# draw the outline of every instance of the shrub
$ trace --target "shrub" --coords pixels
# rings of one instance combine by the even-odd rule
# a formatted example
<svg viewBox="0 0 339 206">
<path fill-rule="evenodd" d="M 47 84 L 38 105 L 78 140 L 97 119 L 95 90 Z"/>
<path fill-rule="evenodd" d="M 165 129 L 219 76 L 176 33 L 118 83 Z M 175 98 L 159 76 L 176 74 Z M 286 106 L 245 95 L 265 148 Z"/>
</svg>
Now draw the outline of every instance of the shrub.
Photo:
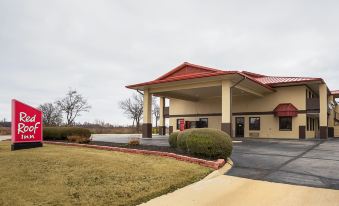
<svg viewBox="0 0 339 206">
<path fill-rule="evenodd" d="M 177 137 L 177 147 L 183 151 L 187 152 L 188 151 L 187 144 L 187 139 L 190 134 L 190 132 L 193 130 L 191 129 L 187 129 L 189 130 L 185 130 L 181 132 L 180 131 Z"/>
<path fill-rule="evenodd" d="M 137 138 L 132 138 L 128 141 L 128 145 L 131 146 L 139 146 L 140 144 L 140 140 Z"/>
<path fill-rule="evenodd" d="M 152 134 L 159 134 L 159 128 L 157 127 L 153 127 L 152 130 Z"/>
<path fill-rule="evenodd" d="M 179 132 L 173 132 L 169 137 L 168 142 L 169 140 L 170 147 L 175 148 L 177 148 L 177 139 Z"/>
<path fill-rule="evenodd" d="M 233 147 L 231 137 L 226 133 L 219 130 L 207 128 L 203 128 L 199 129 L 192 129 L 184 131 L 183 133 L 187 133 L 186 141 L 187 151 L 194 155 L 201 156 L 213 159 L 221 158 L 226 159 L 231 155 Z"/>
<path fill-rule="evenodd" d="M 73 136 L 68 136 L 67 139 L 69 142 L 80 143 L 80 144 L 83 143 L 89 143 L 91 141 L 90 137 L 81 136 L 75 135 L 71 135 Z"/>
<path fill-rule="evenodd" d="M 84 128 L 70 127 L 45 127 L 43 130 L 43 136 L 44 140 L 67 140 L 67 137 L 72 136 L 78 136 L 90 138 L 91 134 L 89 130 Z"/>
</svg>

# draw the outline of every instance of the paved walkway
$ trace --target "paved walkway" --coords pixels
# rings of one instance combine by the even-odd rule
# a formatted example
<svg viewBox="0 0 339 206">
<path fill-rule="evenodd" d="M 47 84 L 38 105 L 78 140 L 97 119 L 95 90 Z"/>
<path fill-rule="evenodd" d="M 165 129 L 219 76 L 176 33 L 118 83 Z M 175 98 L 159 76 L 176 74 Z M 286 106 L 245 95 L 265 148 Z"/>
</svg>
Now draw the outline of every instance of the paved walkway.
<svg viewBox="0 0 339 206">
<path fill-rule="evenodd" d="M 337 190 L 299 186 L 285 184 L 254 180 L 243 178 L 222 175 L 212 179 L 204 181 L 204 180 L 178 190 L 172 193 L 158 197 L 142 205 L 145 206 L 171 206 L 173 205 L 180 206 L 250 206 L 317 206 L 339 206 L 339 191 Z"/>
<path fill-rule="evenodd" d="M 339 140 L 313 141 L 285 140 L 246 140 L 241 143 L 235 143 L 233 153 L 231 157 L 234 163 L 233 167 L 227 174 L 227 175 L 267 181 L 309 186 L 335 189 L 339 189 Z"/>
<path fill-rule="evenodd" d="M 92 140 L 95 141 L 113 142 L 116 143 L 128 143 L 130 139 L 136 138 L 140 139 L 140 143 L 146 145 L 165 146 L 169 146 L 168 140 L 168 136 L 155 135 L 154 134 L 152 138 L 141 138 L 141 134 L 92 134 Z"/>
</svg>

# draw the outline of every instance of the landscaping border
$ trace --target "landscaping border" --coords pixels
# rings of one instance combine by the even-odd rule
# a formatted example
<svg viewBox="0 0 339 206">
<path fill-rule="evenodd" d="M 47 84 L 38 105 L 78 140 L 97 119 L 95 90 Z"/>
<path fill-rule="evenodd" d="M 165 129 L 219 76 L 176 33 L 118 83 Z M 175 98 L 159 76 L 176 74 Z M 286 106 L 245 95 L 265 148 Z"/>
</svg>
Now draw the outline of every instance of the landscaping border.
<svg viewBox="0 0 339 206">
<path fill-rule="evenodd" d="M 219 159 L 215 161 L 201 159 L 182 155 L 180 155 L 173 153 L 156 151 L 144 150 L 125 148 L 118 147 L 104 146 L 94 145 L 84 144 L 70 143 L 60 142 L 48 141 L 44 141 L 45 144 L 61 145 L 66 146 L 75 146 L 79 147 L 92 148 L 101 150 L 114 151 L 128 153 L 136 154 L 153 155 L 171 158 L 173 158 L 177 160 L 182 161 L 193 163 L 216 170 L 220 168 L 226 164 L 226 161 L 223 159 Z"/>
</svg>

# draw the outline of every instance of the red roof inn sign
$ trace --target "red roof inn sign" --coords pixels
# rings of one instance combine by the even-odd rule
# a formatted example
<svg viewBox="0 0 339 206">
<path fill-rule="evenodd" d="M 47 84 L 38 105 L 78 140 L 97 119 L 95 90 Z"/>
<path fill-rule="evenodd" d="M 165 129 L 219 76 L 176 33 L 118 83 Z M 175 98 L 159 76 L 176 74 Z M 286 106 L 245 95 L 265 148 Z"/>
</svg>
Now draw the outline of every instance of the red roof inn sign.
<svg viewBox="0 0 339 206">
<path fill-rule="evenodd" d="M 12 150 L 36 147 L 41 147 L 43 139 L 42 130 L 43 125 L 42 124 L 42 112 L 39 110 L 23 103 L 16 100 L 12 100 Z"/>
</svg>

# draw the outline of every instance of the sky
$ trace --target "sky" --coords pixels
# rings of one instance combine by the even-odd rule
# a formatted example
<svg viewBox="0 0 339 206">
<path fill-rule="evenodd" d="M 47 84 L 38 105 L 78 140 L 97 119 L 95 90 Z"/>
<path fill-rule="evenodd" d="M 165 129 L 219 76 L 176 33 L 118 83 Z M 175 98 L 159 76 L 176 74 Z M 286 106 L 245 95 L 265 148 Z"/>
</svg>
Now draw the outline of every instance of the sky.
<svg viewBox="0 0 339 206">
<path fill-rule="evenodd" d="M 119 101 L 132 95 L 133 91 L 125 88 L 126 85 L 153 80 L 184 62 L 188 62 L 225 70 L 245 70 L 268 75 L 322 77 L 326 82 L 331 90 L 339 89 L 339 1 L 303 1 L 293 0 L 271 1 L 183 0 L 160 1 L 156 0 L 130 1 L 98 0 L 92 1 L 80 0 L 0 0 L 0 119 L 10 119 L 10 101 L 14 98 L 34 106 L 62 98 L 70 88 L 75 89 L 88 99 L 92 109 L 77 119 L 78 122 L 101 120 L 112 124 L 123 125 L 132 123 L 123 114 L 118 105 Z"/>
</svg>

